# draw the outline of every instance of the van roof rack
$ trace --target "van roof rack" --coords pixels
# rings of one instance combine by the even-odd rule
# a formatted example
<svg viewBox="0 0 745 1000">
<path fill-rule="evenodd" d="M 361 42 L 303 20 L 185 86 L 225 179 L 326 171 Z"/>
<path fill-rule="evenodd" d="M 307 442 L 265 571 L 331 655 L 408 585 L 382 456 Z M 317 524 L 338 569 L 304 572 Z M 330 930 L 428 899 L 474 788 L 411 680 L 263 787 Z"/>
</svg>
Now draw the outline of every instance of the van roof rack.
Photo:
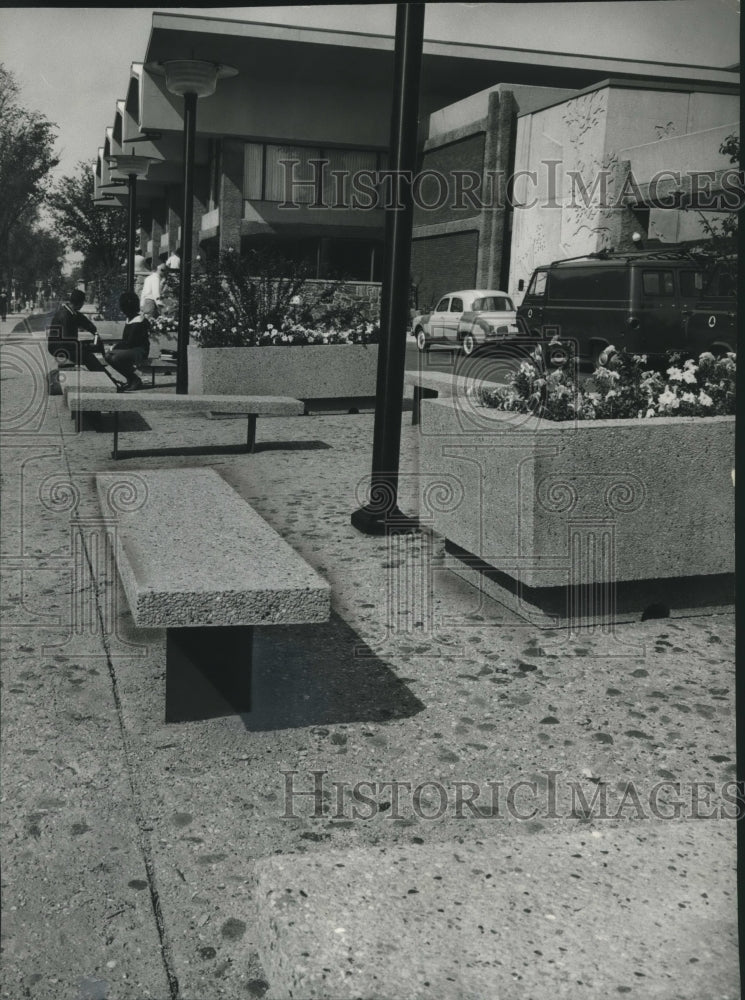
<svg viewBox="0 0 745 1000">
<path fill-rule="evenodd" d="M 550 266 L 581 260 L 677 260 L 683 259 L 697 261 L 710 259 L 710 255 L 702 251 L 697 252 L 691 247 L 671 247 L 665 249 L 661 248 L 625 251 L 606 249 L 569 258 L 552 261 Z"/>
</svg>

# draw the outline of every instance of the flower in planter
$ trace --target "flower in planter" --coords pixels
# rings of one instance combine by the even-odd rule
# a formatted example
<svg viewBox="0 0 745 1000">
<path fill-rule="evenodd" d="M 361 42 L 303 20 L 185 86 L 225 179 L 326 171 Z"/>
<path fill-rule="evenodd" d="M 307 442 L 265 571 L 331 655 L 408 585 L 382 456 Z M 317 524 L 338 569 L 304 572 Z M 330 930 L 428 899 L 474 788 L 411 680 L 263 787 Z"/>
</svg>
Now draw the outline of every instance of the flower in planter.
<svg viewBox="0 0 745 1000">
<path fill-rule="evenodd" d="M 608 355 L 613 357 L 613 367 L 597 367 L 586 384 L 580 386 L 571 346 L 566 346 L 568 362 L 561 369 L 545 372 L 540 351 L 534 352 L 532 359 L 521 363 L 519 369 L 509 377 L 507 385 L 492 389 L 480 389 L 478 395 L 483 405 L 503 410 L 534 414 L 549 420 L 634 418 L 649 419 L 658 416 L 706 416 L 735 414 L 736 356 L 732 352 L 718 359 L 708 352 L 693 360 L 671 353 L 665 375 L 646 368 L 647 358 L 643 355 L 632 355 L 609 348 Z M 561 343 L 555 337 L 550 344 Z"/>
</svg>

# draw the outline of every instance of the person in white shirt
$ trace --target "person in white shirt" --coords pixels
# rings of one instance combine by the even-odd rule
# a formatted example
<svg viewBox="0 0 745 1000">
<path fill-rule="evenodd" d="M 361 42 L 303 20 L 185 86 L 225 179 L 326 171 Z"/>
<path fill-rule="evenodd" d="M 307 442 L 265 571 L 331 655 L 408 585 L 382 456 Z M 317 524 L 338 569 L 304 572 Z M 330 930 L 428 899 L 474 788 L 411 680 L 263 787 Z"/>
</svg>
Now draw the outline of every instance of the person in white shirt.
<svg viewBox="0 0 745 1000">
<path fill-rule="evenodd" d="M 180 270 L 181 264 L 181 249 L 179 246 L 167 259 L 165 263 L 168 268 L 172 270 Z"/>
<path fill-rule="evenodd" d="M 166 269 L 166 265 L 162 263 L 155 268 L 145 280 L 140 297 L 140 303 L 142 312 L 146 316 L 156 315 L 161 303 L 162 277 Z"/>
</svg>

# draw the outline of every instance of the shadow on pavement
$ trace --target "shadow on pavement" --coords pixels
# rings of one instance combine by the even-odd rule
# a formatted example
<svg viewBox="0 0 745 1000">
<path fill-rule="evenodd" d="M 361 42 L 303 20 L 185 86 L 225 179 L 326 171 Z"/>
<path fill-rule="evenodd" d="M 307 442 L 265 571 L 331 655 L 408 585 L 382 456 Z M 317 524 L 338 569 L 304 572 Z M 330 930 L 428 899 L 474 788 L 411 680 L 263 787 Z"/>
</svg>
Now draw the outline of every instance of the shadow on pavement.
<svg viewBox="0 0 745 1000">
<path fill-rule="evenodd" d="M 254 629 L 253 652 L 251 674 L 251 711 L 241 713 L 241 719 L 247 731 L 256 732 L 331 724 L 362 722 L 380 722 L 413 716 L 425 707 L 386 664 L 360 644 L 357 634 L 337 615 L 332 614 L 330 622 L 308 626 L 261 626 Z M 229 703 L 203 676 L 200 684 L 185 682 L 178 693 L 178 722 L 232 714 Z"/>
</svg>

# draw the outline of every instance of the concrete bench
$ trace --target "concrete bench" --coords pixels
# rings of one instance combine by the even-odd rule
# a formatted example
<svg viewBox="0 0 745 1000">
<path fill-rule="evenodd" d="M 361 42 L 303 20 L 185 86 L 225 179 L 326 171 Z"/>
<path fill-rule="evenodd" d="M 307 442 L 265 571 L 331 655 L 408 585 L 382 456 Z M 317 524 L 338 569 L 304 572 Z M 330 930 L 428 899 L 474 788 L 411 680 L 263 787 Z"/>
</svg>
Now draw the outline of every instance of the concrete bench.
<svg viewBox="0 0 745 1000">
<path fill-rule="evenodd" d="M 136 627 L 166 629 L 166 722 L 211 717 L 231 711 L 249 711 L 254 626 L 311 624 L 328 621 L 330 614 L 330 586 L 213 469 L 140 470 L 128 477 L 113 472 L 95 475 L 100 506 L 111 535 L 119 573 Z"/>
<path fill-rule="evenodd" d="M 112 458 L 117 459 L 126 455 L 118 449 L 118 413 L 158 410 L 189 413 L 217 411 L 245 415 L 248 420 L 246 447 L 240 447 L 240 451 L 251 452 L 255 450 L 256 420 L 258 416 L 290 416 L 303 414 L 304 406 L 301 401 L 287 397 L 261 396 L 183 395 L 149 391 L 145 394 L 133 393 L 112 393 L 71 391 L 68 395 L 68 405 L 71 410 L 88 411 L 108 411 L 114 413 L 113 443 Z M 215 451 L 237 451 L 235 446 L 211 449 Z M 139 452 L 129 451 L 125 457 L 132 457 Z M 183 447 L 176 453 L 184 453 Z M 161 454 L 169 453 L 161 449 Z"/>
<path fill-rule="evenodd" d="M 60 374 L 59 378 L 65 403 L 70 411 L 71 418 L 76 424 L 76 429 L 81 430 L 81 410 L 70 406 L 70 393 L 95 393 L 116 394 L 116 386 L 104 372 L 73 368 L 69 370 L 63 370 Z M 95 417 L 100 415 L 100 411 L 90 411 Z"/>
<path fill-rule="evenodd" d="M 421 398 L 436 398 L 440 395 L 447 398 L 457 395 L 465 395 L 476 384 L 491 388 L 496 387 L 498 383 L 480 380 L 471 376 L 462 376 L 444 372 L 423 372 L 406 370 L 404 376 L 405 384 L 413 387 L 413 398 L 412 425 L 420 422 Z"/>
</svg>

